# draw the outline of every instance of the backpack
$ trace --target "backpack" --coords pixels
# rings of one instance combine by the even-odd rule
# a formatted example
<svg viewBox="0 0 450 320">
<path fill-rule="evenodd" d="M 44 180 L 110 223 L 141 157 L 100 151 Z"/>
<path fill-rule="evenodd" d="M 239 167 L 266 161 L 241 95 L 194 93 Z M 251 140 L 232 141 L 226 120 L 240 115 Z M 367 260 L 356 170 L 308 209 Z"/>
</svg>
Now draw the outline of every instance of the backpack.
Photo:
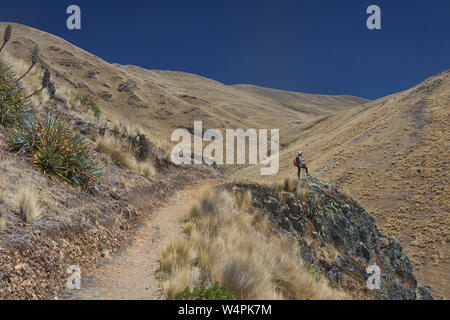
<svg viewBox="0 0 450 320">
<path fill-rule="evenodd" d="M 293 165 L 297 167 L 298 167 L 299 164 L 298 157 L 295 157 L 293 161 Z"/>
</svg>

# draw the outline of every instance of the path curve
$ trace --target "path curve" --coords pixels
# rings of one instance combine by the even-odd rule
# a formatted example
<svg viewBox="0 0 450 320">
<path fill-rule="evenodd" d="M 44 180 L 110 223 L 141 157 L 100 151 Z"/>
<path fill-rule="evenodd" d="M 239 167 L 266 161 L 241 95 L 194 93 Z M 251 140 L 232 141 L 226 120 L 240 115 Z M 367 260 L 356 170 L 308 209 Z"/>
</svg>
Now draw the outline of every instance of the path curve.
<svg viewBox="0 0 450 320">
<path fill-rule="evenodd" d="M 135 239 L 122 255 L 112 258 L 110 262 L 98 267 L 94 275 L 83 279 L 82 288 L 72 293 L 70 299 L 93 300 L 153 300 L 164 299 L 160 282 L 155 277 L 159 268 L 159 262 L 163 246 L 172 239 L 182 235 L 182 226 L 184 218 L 195 201 L 198 193 L 206 184 L 202 184 L 181 190 L 166 200 L 165 204 L 153 212 L 150 219 L 136 230 Z"/>
</svg>

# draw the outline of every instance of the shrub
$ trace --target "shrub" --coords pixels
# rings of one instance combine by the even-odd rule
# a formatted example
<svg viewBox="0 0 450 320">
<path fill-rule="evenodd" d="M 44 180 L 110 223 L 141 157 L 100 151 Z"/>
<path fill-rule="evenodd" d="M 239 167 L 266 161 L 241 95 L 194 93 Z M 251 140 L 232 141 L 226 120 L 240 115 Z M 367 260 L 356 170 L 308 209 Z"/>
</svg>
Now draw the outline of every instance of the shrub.
<svg viewBox="0 0 450 320">
<path fill-rule="evenodd" d="M 221 288 L 217 282 L 213 287 L 207 288 L 203 286 L 194 288 L 192 292 L 188 286 L 183 292 L 175 294 L 175 300 L 237 300 L 237 293 L 233 291 L 233 292 L 228 291 L 226 287 L 222 286 Z"/>
<path fill-rule="evenodd" d="M 23 87 L 15 85 L 14 76 L 15 76 L 10 67 L 2 62 L 0 62 L 0 124 L 4 126 L 9 126 L 17 124 L 24 118 L 25 114 L 29 113 L 29 104 L 23 102 Z"/>
<path fill-rule="evenodd" d="M 93 99 L 87 95 L 82 94 L 78 93 L 75 98 L 75 100 L 80 102 L 80 104 L 87 107 L 93 112 L 95 117 L 98 118 L 100 117 L 101 113 L 101 109 L 97 102 Z"/>
<path fill-rule="evenodd" d="M 30 154 L 34 165 L 44 173 L 61 179 L 73 186 L 92 191 L 92 187 L 99 179 L 101 175 L 101 168 L 94 159 L 88 149 L 88 143 L 81 135 L 72 132 L 67 124 L 53 117 L 48 117 L 44 123 L 39 122 L 34 119 L 27 119 L 17 128 L 12 133 L 12 137 L 10 141 L 10 146 L 11 150 Z"/>
</svg>

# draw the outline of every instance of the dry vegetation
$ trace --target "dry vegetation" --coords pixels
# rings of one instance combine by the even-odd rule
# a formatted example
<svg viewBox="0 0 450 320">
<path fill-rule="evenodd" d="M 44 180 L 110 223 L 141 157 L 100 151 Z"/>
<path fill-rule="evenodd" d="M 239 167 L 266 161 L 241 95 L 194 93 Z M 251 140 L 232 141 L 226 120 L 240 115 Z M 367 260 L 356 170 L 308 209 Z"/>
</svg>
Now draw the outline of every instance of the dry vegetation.
<svg viewBox="0 0 450 320">
<path fill-rule="evenodd" d="M 30 40 L 30 34 L 13 23 L 12 36 L 0 54 L 0 243 L 0 262 L 2 273 L 0 280 L 0 299 L 41 299 L 55 296 L 65 283 L 65 266 L 76 262 L 85 273 L 92 272 L 103 257 L 103 250 L 116 253 L 126 245 L 128 239 L 142 217 L 150 214 L 154 204 L 175 190 L 204 179 L 219 176 L 213 169 L 206 166 L 187 168 L 176 167 L 167 161 L 170 147 L 157 131 L 139 125 L 136 120 L 112 111 L 111 104 L 100 100 L 97 94 L 70 72 L 66 73 L 57 67 L 59 60 L 53 56 L 49 57 L 47 52 L 60 52 L 69 57 L 72 53 L 52 46 L 47 37 Z M 78 62 L 72 67 L 82 69 L 85 62 Z M 4 24 L 0 23 L 0 30 L 4 31 Z"/>
<path fill-rule="evenodd" d="M 26 97 L 39 89 L 41 81 L 42 71 L 42 67 L 34 67 L 21 81 L 23 83 L 24 93 Z M 1 54 L 1 60 L 12 68 L 17 75 L 22 75 L 26 72 L 29 67 L 29 62 L 26 61 L 13 56 L 8 51 L 4 50 Z M 41 110 L 41 107 L 50 100 L 49 96 L 44 90 L 35 95 L 30 98 L 32 106 L 36 111 Z"/>
<path fill-rule="evenodd" d="M 292 166 L 292 160 L 299 150 L 303 151 L 311 174 L 343 190 L 376 216 L 379 229 L 385 234 L 398 239 L 415 263 L 419 281 L 435 290 L 437 296 L 446 297 L 450 296 L 450 278 L 448 277 L 450 248 L 448 244 L 450 237 L 450 210 L 449 185 L 450 133 L 449 129 L 450 81 L 450 71 L 446 70 L 405 91 L 382 98 L 357 108 L 331 116 L 309 126 L 300 125 L 292 126 L 280 141 L 286 143 L 283 139 L 297 132 L 297 138 L 291 141 L 280 153 L 280 173 L 272 179 L 296 175 L 296 168 Z M 259 167 L 248 167 L 234 173 L 231 177 L 238 179 L 258 179 Z"/>
<path fill-rule="evenodd" d="M 143 133 L 169 160 L 169 133 L 176 127 L 192 125 L 194 120 L 204 119 L 207 127 L 234 127 L 251 128 L 280 127 L 282 148 L 280 175 L 296 175 L 290 161 L 299 149 L 303 149 L 313 174 L 344 188 L 366 207 L 377 215 L 382 231 L 401 240 L 419 268 L 419 281 L 433 286 L 440 295 L 448 294 L 448 225 L 448 199 L 449 118 L 448 71 L 416 87 L 399 94 L 381 99 L 359 108 L 365 100 L 353 97 L 336 97 L 290 93 L 248 86 L 226 86 L 211 80 L 178 72 L 152 71 L 130 66 L 111 65 L 58 38 L 34 29 L 14 24 L 13 39 L 1 53 L 1 58 L 19 77 L 30 69 L 29 52 L 38 42 L 41 52 L 41 59 L 51 69 L 56 89 L 54 100 L 44 91 L 40 91 L 42 71 L 41 61 L 21 80 L 24 96 L 39 92 L 26 101 L 32 112 L 43 118 L 50 112 L 67 122 L 77 121 L 95 128 L 95 135 L 85 134 L 87 144 L 98 152 L 95 156 L 103 159 L 108 176 L 103 182 L 105 187 L 123 188 L 144 183 L 142 177 L 157 176 L 155 155 L 143 160 L 136 159 L 136 151 L 126 138 Z M 242 297 L 273 298 L 338 298 L 323 282 L 314 282 L 295 255 L 286 251 L 292 244 L 271 229 L 268 222 L 257 215 L 247 214 L 249 195 L 238 194 L 236 203 L 232 195 L 209 190 L 203 195 L 185 227 L 187 237 L 168 245 L 160 267 L 171 276 L 165 287 L 167 295 L 171 297 L 187 285 L 213 284 L 215 279 L 240 290 Z M 42 195 L 57 199 L 50 205 L 36 205 L 33 212 L 33 200 L 22 198 L 24 220 L 31 221 L 39 217 L 39 211 L 60 220 L 69 211 L 74 216 L 90 206 L 87 200 L 79 207 L 80 195 L 72 189 L 48 181 L 29 166 L 25 158 L 6 151 L 7 132 L 0 126 L 0 220 L 0 232 L 12 224 L 9 213 L 16 210 L 18 203 L 14 196 L 20 181 L 33 176 L 32 186 Z M 260 168 L 245 168 L 233 174 L 239 178 L 253 178 Z M 127 91 L 118 91 L 119 86 L 130 80 L 136 84 Z M 286 181 L 280 190 L 294 190 L 293 182 Z M 99 108 L 80 98 L 79 94 L 93 99 Z M 307 198 L 307 194 L 297 188 L 298 198 Z M 295 290 L 291 288 L 295 281 L 304 285 Z M 130 99 L 141 100 L 142 104 L 129 104 Z M 87 78 L 86 73 L 94 70 L 95 78 Z M 97 134 L 99 128 L 108 128 L 104 135 Z M 247 264 L 242 258 L 246 253 L 250 257 Z M 241 270 L 242 277 L 236 277 L 236 270 Z M 111 98 L 99 98 L 105 92 Z M 1 31 L 7 25 L 0 23 Z M 222 203 L 233 198 L 229 204 Z"/>
<path fill-rule="evenodd" d="M 17 200 L 19 213 L 23 220 L 28 223 L 32 223 L 39 219 L 42 213 L 42 210 L 38 202 L 39 197 L 35 190 L 29 187 L 23 187 L 20 188 L 17 194 Z"/>
<path fill-rule="evenodd" d="M 98 135 L 95 137 L 96 149 L 97 151 L 108 155 L 113 162 L 122 167 L 130 170 L 147 178 L 154 176 L 156 172 L 155 168 L 150 160 L 138 161 L 133 153 L 137 152 L 130 142 L 113 135 L 106 134 L 104 135 Z"/>
<path fill-rule="evenodd" d="M 329 287 L 325 279 L 320 278 L 308 269 L 299 256 L 299 248 L 293 240 L 275 230 L 266 216 L 252 210 L 248 211 L 251 203 L 251 194 L 247 192 L 234 195 L 218 189 L 207 189 L 199 196 L 198 201 L 190 211 L 187 223 L 184 227 L 185 238 L 176 239 L 166 245 L 163 251 L 160 266 L 162 272 L 168 275 L 168 279 L 163 285 L 167 298 L 173 298 L 175 294 L 184 290 L 186 286 L 195 287 L 203 285 L 210 286 L 217 282 L 231 291 L 237 291 L 239 299 L 342 299 L 344 295 Z"/>
</svg>

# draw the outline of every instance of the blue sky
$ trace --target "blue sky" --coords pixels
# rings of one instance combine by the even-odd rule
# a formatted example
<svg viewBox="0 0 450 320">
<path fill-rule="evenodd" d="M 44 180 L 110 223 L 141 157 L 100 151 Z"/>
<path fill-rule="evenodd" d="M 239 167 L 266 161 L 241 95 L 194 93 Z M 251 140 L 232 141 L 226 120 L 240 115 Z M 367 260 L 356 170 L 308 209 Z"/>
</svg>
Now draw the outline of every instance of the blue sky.
<svg viewBox="0 0 450 320">
<path fill-rule="evenodd" d="M 214 79 L 226 84 L 247 83 L 280 89 L 322 94 L 348 94 L 373 99 L 406 89 L 441 71 L 450 68 L 450 1 L 446 0 L 347 0 L 343 1 L 329 0 L 231 1 L 200 0 L 92 1 L 17 0 L 2 2 L 0 20 L 20 23 L 52 33 L 110 62 L 138 65 L 150 69 L 163 69 L 190 72 Z M 80 5 L 82 13 L 82 31 L 69 31 L 66 27 L 66 7 L 72 4 Z M 382 30 L 368 30 L 366 26 L 366 9 L 371 3 L 381 7 Z"/>
</svg>

